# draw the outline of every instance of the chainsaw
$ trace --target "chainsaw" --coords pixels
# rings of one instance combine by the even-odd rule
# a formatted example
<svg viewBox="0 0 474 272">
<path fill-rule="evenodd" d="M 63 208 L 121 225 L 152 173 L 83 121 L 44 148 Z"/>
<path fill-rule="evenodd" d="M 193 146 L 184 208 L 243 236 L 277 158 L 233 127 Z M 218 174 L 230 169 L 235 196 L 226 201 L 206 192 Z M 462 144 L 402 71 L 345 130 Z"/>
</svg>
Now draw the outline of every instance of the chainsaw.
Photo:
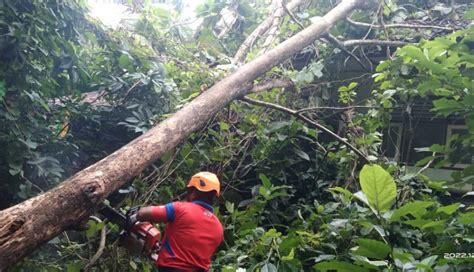
<svg viewBox="0 0 474 272">
<path fill-rule="evenodd" d="M 161 233 L 154 225 L 148 222 L 138 222 L 127 230 L 127 217 L 122 213 L 114 209 L 108 205 L 104 204 L 99 210 L 98 212 L 107 218 L 111 222 L 119 226 L 122 230 L 119 239 L 119 244 L 125 248 L 133 255 L 143 255 L 150 256 L 152 260 L 156 261 L 161 247 Z"/>
</svg>

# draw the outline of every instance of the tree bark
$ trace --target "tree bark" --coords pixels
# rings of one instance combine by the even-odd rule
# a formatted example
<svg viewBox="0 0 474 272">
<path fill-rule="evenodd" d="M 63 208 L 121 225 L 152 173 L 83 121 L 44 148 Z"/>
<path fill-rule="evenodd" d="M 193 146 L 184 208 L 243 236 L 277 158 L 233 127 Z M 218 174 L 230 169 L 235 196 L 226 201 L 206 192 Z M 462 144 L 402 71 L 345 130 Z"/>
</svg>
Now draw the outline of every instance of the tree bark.
<svg viewBox="0 0 474 272">
<path fill-rule="evenodd" d="M 148 165 L 153 162 L 169 150 L 175 147 L 189 135 L 204 125 L 206 121 L 231 101 L 245 95 L 252 87 L 252 81 L 276 65 L 280 63 L 310 44 L 339 20 L 344 19 L 353 9 L 362 7 L 366 0 L 345 0 L 312 25 L 290 38 L 271 50 L 239 68 L 236 72 L 220 81 L 169 118 L 165 120 L 144 134 L 100 161 L 77 173 L 49 191 L 0 212 L 0 271 L 12 265 L 41 245 L 59 234 L 70 226 L 86 219 L 107 196 L 133 177 L 137 175 Z"/>
</svg>

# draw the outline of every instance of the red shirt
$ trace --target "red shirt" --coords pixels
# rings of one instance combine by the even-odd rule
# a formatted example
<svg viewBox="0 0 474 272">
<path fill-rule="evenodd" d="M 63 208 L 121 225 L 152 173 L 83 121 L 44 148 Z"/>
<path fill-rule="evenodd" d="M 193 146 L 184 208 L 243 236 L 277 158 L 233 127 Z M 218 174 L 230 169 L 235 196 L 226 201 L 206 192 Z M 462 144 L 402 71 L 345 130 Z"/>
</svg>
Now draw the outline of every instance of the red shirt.
<svg viewBox="0 0 474 272">
<path fill-rule="evenodd" d="M 192 202 L 175 202 L 160 206 L 153 207 L 153 216 L 156 222 L 167 222 L 165 235 L 163 239 L 163 244 L 156 265 L 177 268 L 187 271 L 202 269 L 209 270 L 211 263 L 211 258 L 214 253 L 223 240 L 223 228 L 219 220 L 213 213 L 213 207 L 204 202 L 200 201 L 194 201 Z"/>
</svg>

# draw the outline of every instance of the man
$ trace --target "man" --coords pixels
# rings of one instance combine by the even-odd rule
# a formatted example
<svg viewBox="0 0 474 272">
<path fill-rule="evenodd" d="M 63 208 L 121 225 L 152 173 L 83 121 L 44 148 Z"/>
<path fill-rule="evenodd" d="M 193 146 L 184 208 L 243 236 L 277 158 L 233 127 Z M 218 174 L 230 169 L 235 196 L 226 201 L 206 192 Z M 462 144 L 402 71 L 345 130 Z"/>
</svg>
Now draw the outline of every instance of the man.
<svg viewBox="0 0 474 272">
<path fill-rule="evenodd" d="M 215 174 L 208 172 L 201 172 L 193 175 L 187 186 L 187 191 L 186 202 L 173 202 L 165 205 L 145 207 L 133 209 L 127 214 L 128 224 L 130 226 L 134 225 L 137 221 L 159 223 L 167 222 L 165 235 L 162 241 L 162 248 L 159 254 L 156 264 L 160 272 L 202 271 L 206 271 L 210 268 L 212 256 L 223 240 L 223 228 L 218 218 L 214 215 L 212 206 L 214 199 L 220 195 L 220 182 Z"/>
</svg>

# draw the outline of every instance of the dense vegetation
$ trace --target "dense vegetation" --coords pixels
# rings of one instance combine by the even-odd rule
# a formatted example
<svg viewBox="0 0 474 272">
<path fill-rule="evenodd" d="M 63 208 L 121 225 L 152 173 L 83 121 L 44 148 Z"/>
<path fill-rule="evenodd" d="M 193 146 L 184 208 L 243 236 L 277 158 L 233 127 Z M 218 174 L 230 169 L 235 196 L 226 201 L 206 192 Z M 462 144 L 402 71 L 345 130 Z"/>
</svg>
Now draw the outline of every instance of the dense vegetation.
<svg viewBox="0 0 474 272">
<path fill-rule="evenodd" d="M 213 265 L 214 271 L 300 271 L 337 269 L 343 271 L 470 271 L 474 265 L 474 258 L 454 257 L 449 253 L 473 253 L 474 212 L 469 203 L 461 204 L 473 193 L 452 197 L 465 186 L 473 184 L 474 110 L 474 11 L 469 1 L 384 1 L 371 15 L 358 11 L 350 17 L 367 25 L 341 21 L 324 38 L 266 74 L 258 83 L 282 80 L 291 84 L 255 92 L 242 101 L 235 101 L 210 120 L 208 124 L 109 198 L 111 204 L 124 210 L 131 206 L 167 202 L 179 197 L 188 178 L 199 170 L 213 171 L 221 178 L 223 195 L 217 204 L 220 218 L 225 226 L 225 242 L 217 253 Z M 196 11 L 203 22 L 194 33 L 188 24 L 177 23 L 179 14 L 159 7 L 133 5 L 139 17 L 115 29 L 106 29 L 88 16 L 84 1 L 7 1 L 0 2 L 0 146 L 0 208 L 5 208 L 52 188 L 65 178 L 104 157 L 161 121 L 240 65 L 234 57 L 252 31 L 273 14 L 279 14 L 278 1 L 208 1 Z M 151 263 L 144 258 L 130 256 L 116 245 L 117 225 L 91 220 L 86 232 L 64 232 L 19 264 L 14 270 L 78 271 L 85 266 L 98 247 L 102 227 L 108 229 L 106 249 L 93 269 L 100 271 L 151 270 Z M 433 118 L 455 118 L 457 123 L 466 126 L 467 134 L 452 134 L 447 144 L 437 144 L 418 149 L 417 171 L 384 156 L 383 140 L 389 130 L 392 117 L 401 109 L 407 114 L 419 99 L 428 99 Z M 275 17 L 270 28 L 255 41 L 243 61 L 251 59 L 310 24 L 332 7 L 331 1 L 296 1 L 299 5 Z M 433 180 L 424 173 L 428 167 L 440 168 L 460 163 L 466 166 L 455 171 L 449 181 Z M 436 26 L 431 28 L 393 27 L 389 24 Z M 337 137 L 323 132 L 318 126 L 328 127 Z"/>
</svg>

